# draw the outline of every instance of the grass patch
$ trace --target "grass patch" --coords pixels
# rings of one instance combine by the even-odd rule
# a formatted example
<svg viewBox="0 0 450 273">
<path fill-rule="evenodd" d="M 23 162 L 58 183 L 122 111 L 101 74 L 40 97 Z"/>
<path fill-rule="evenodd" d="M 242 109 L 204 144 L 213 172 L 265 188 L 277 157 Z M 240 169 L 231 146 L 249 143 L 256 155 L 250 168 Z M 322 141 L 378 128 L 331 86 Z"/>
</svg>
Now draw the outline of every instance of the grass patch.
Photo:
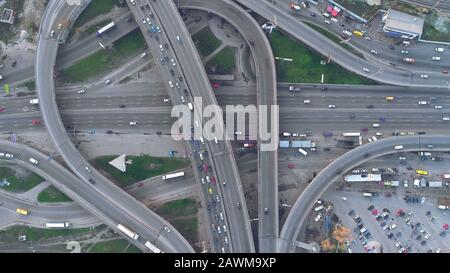
<svg viewBox="0 0 450 273">
<path fill-rule="evenodd" d="M 29 91 L 33 91 L 36 90 L 36 84 L 34 80 L 30 80 L 30 81 L 25 82 L 20 85 L 21 86 L 26 87 Z"/>
<path fill-rule="evenodd" d="M 197 203 L 194 199 L 186 198 L 187 199 L 182 199 L 168 202 L 163 205 L 163 206 L 156 210 L 158 214 L 165 215 L 169 217 L 179 217 L 184 216 L 193 215 L 197 213 L 197 208 L 199 207 Z"/>
<path fill-rule="evenodd" d="M 200 55 L 204 56 L 208 56 L 210 54 L 221 45 L 221 41 L 217 39 L 215 35 L 214 35 L 209 27 L 205 27 L 204 29 L 198 32 L 192 37 L 195 44 L 200 53 Z"/>
<path fill-rule="evenodd" d="M 67 202 L 71 202 L 72 200 L 53 186 L 49 186 L 38 194 L 38 202 L 47 203 Z"/>
<path fill-rule="evenodd" d="M 118 6 L 118 0 L 92 0 L 91 2 L 80 15 L 75 23 L 74 28 L 76 28 L 80 27 L 95 17 L 101 14 L 107 13 L 113 9 L 114 7 Z"/>
<path fill-rule="evenodd" d="M 25 192 L 33 188 L 39 184 L 45 180 L 38 175 L 33 173 L 30 174 L 25 177 L 20 177 L 16 176 L 16 174 L 14 170 L 7 167 L 0 167 L 0 179 L 6 178 L 10 185 L 2 187 L 4 190 L 12 192 Z"/>
<path fill-rule="evenodd" d="M 169 222 L 171 223 L 171 224 L 192 244 L 198 241 L 198 221 L 197 219 L 192 217 L 193 218 L 175 219 Z"/>
<path fill-rule="evenodd" d="M 113 240 L 109 241 L 96 243 L 90 250 L 90 253 L 125 253 L 123 252 L 132 253 L 139 253 L 141 252 L 138 248 L 133 245 L 130 244 L 127 240 L 123 239 L 116 239 L 118 240 Z M 128 249 L 125 251 L 126 247 Z"/>
<path fill-rule="evenodd" d="M 276 61 L 277 77 L 279 81 L 286 82 L 293 82 L 316 83 L 321 82 L 321 75 L 324 74 L 324 83 L 335 84 L 377 84 L 373 81 L 351 73 L 342 68 L 336 64 L 332 63 L 325 65 L 321 65 L 319 61 L 326 60 L 326 58 L 322 57 L 308 48 L 304 45 L 276 30 L 269 38 L 275 56 L 294 59 L 292 62 L 286 62 Z"/>
<path fill-rule="evenodd" d="M 208 73 L 211 73 L 223 75 L 227 75 L 232 74 L 235 68 L 235 49 L 231 47 L 227 47 L 222 50 L 212 59 L 208 62 L 206 66 L 207 66 Z M 211 69 L 214 68 L 215 66 L 215 69 Z"/>
<path fill-rule="evenodd" d="M 12 243 L 18 241 L 18 237 L 22 235 L 26 235 L 28 241 L 38 241 L 44 239 L 52 238 L 60 236 L 78 235 L 90 233 L 91 232 L 90 228 L 72 229 L 46 229 L 36 228 L 24 226 L 14 226 L 1 231 L 0 232 L 0 242 L 5 243 Z"/>
<path fill-rule="evenodd" d="M 431 12 L 430 15 L 425 18 L 423 33 L 421 38 L 426 40 L 430 40 L 444 42 L 449 42 L 450 40 L 450 19 L 443 22 L 440 30 L 435 27 L 436 23 L 438 20 L 438 16 L 436 12 Z M 444 30 L 445 28 L 447 31 L 446 33 Z"/>
<path fill-rule="evenodd" d="M 139 181 L 170 172 L 186 167 L 190 164 L 190 161 L 176 158 L 168 158 L 152 157 L 148 155 L 138 156 L 127 156 L 127 160 L 132 160 L 133 164 L 127 166 L 127 170 L 124 174 L 109 164 L 107 163 L 117 157 L 117 155 L 113 155 L 111 156 L 105 156 L 95 159 L 94 164 L 97 168 L 101 169 L 107 172 L 119 183 L 121 187 L 125 187 Z"/>
<path fill-rule="evenodd" d="M 123 64 L 123 60 L 135 55 L 146 46 L 145 41 L 139 29 L 137 29 L 118 40 L 114 45 L 111 51 L 109 52 L 103 50 L 95 53 L 81 60 L 75 64 L 63 70 L 62 76 L 66 81 L 73 82 L 82 82 L 92 78 L 98 78 L 105 74 L 108 70 L 119 66 Z"/>
</svg>

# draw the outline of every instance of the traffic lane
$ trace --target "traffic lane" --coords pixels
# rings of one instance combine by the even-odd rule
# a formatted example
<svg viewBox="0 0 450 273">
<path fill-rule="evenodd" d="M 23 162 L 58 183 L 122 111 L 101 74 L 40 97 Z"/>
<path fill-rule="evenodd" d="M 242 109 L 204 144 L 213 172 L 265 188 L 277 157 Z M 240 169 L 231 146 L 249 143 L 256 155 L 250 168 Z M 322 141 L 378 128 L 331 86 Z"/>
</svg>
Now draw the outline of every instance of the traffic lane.
<svg viewBox="0 0 450 273">
<path fill-rule="evenodd" d="M 283 252 L 292 251 L 295 247 L 294 243 L 297 237 L 302 224 L 303 224 L 306 216 L 306 212 L 311 209 L 316 199 L 323 195 L 326 190 L 341 174 L 370 159 L 380 155 L 398 152 L 392 149 L 396 145 L 404 145 L 402 152 L 411 149 L 416 150 L 425 148 L 420 144 L 434 144 L 436 150 L 447 149 L 450 147 L 450 139 L 445 136 L 423 136 L 419 137 L 413 136 L 407 136 L 405 137 L 394 137 L 381 140 L 358 147 L 343 155 L 323 169 L 313 180 L 297 200 L 290 212 L 281 233 L 280 238 L 279 251 Z"/>
<path fill-rule="evenodd" d="M 197 69 L 188 69 L 183 71 L 186 78 L 186 82 L 189 82 L 191 91 L 193 95 L 202 95 L 205 104 L 216 104 L 209 81 L 192 42 L 189 37 L 185 28 L 179 32 L 179 25 L 184 25 L 177 13 L 176 18 L 178 20 L 167 20 L 175 8 L 174 6 L 168 7 L 173 3 L 167 2 L 158 2 L 153 5 L 160 6 L 158 10 L 164 14 L 160 19 L 165 22 L 163 24 L 165 32 L 167 32 L 169 41 L 178 35 L 181 37 L 182 43 L 177 42 L 172 40 L 170 43 L 175 51 L 180 67 L 191 67 L 194 65 L 199 68 L 199 71 L 203 71 L 203 73 L 195 73 Z M 254 248 L 249 225 L 244 226 L 245 231 L 238 234 L 236 234 L 246 241 L 244 248 L 238 251 L 249 252 Z M 225 161 L 232 161 L 226 173 L 230 173 L 230 169 L 234 175 L 233 183 L 240 184 L 240 178 L 237 173 L 237 169 L 233 154 L 228 152 Z M 248 215 L 242 210 L 234 213 L 233 214 L 239 213 L 245 220 L 240 222 L 240 223 L 245 225 L 248 219 Z M 243 196 L 242 191 L 234 195 L 241 198 L 241 203 L 245 205 L 245 199 L 242 200 Z M 225 142 L 226 151 L 230 149 L 230 145 L 228 141 Z M 243 247 L 239 244 L 234 244 L 233 247 L 236 248 Z M 226 177 L 226 175 L 217 173 L 217 177 Z M 218 115 L 219 120 L 222 120 L 222 116 Z M 180 52 L 186 53 L 187 52 L 191 54 L 180 54 Z M 239 191 L 241 188 L 232 187 Z M 226 208 L 230 209 L 229 204 Z M 231 230 L 239 228 L 230 228 Z M 232 242 L 234 237 L 233 235 Z"/>
</svg>

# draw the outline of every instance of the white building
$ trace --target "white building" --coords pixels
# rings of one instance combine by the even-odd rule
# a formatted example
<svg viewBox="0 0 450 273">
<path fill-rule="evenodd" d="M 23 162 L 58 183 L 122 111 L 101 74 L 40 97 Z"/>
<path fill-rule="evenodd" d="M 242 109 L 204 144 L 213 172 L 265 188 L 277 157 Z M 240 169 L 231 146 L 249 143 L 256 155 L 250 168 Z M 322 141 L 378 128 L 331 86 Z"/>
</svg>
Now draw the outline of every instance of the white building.
<svg viewBox="0 0 450 273">
<path fill-rule="evenodd" d="M 391 9 L 389 9 L 383 16 L 382 20 L 384 24 L 383 29 L 387 36 L 395 38 L 410 39 L 420 38 L 421 34 L 422 35 L 424 23 L 424 19 L 419 17 Z"/>
</svg>

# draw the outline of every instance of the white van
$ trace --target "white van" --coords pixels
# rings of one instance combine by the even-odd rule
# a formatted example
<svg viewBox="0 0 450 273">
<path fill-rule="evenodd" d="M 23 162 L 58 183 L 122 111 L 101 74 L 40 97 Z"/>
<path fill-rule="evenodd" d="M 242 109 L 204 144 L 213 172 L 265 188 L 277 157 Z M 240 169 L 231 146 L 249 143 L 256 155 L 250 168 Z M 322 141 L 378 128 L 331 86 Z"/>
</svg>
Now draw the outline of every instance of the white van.
<svg viewBox="0 0 450 273">
<path fill-rule="evenodd" d="M 33 158 L 29 158 L 29 162 L 31 162 L 31 163 L 36 165 L 40 162 L 39 161 Z"/>
<path fill-rule="evenodd" d="M 403 145 L 396 145 L 398 146 L 394 146 L 395 151 L 396 150 L 400 150 L 404 148 Z"/>
<path fill-rule="evenodd" d="M 437 52 L 441 52 L 439 53 L 444 52 L 444 48 L 442 47 L 439 47 L 435 48 L 436 53 Z"/>
<path fill-rule="evenodd" d="M 31 99 L 30 102 L 31 105 L 35 105 L 39 103 L 39 101 L 36 97 L 35 99 Z"/>
<path fill-rule="evenodd" d="M 192 103 L 190 102 L 187 103 L 187 104 L 190 110 L 193 111 L 194 108 L 193 107 Z"/>
</svg>

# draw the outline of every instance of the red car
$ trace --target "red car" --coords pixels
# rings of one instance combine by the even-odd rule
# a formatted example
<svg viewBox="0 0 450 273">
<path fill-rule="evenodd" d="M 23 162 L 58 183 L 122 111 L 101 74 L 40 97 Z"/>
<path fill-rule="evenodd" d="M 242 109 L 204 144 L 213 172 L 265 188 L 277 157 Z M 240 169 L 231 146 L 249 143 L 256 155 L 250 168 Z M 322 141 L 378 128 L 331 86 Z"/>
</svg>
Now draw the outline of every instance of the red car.
<svg viewBox="0 0 450 273">
<path fill-rule="evenodd" d="M 40 122 L 42 121 L 36 119 L 32 120 L 32 122 L 33 125 L 38 125 L 42 123 Z"/>
<path fill-rule="evenodd" d="M 289 170 L 290 169 L 294 169 L 294 164 L 290 163 L 288 165 Z"/>
<path fill-rule="evenodd" d="M 216 180 L 214 176 L 209 177 L 211 178 L 211 182 L 214 183 L 216 183 Z"/>
<path fill-rule="evenodd" d="M 204 164 L 203 165 L 203 170 L 204 172 L 208 172 L 209 171 L 209 167 L 206 163 Z"/>
<path fill-rule="evenodd" d="M 3 112 L 7 109 L 5 107 L 0 107 L 0 112 Z"/>
<path fill-rule="evenodd" d="M 212 83 L 212 87 L 215 88 L 215 89 L 220 87 L 220 84 L 216 83 Z"/>
<path fill-rule="evenodd" d="M 443 68 L 442 71 L 443 74 L 448 74 L 448 68 Z"/>
</svg>

